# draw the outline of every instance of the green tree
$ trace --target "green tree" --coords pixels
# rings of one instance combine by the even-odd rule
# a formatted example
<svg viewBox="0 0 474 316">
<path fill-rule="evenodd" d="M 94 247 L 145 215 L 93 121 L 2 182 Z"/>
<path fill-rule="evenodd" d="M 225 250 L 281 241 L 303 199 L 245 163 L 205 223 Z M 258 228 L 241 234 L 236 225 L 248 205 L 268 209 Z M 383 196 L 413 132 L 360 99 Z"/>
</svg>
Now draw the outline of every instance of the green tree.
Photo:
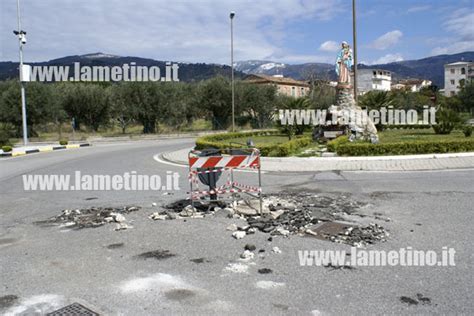
<svg viewBox="0 0 474 316">
<path fill-rule="evenodd" d="M 232 111 L 231 88 L 229 80 L 221 76 L 220 76 L 210 79 L 202 83 L 199 89 L 199 107 L 208 112 L 212 122 L 213 130 L 224 129 L 228 128 L 231 122 Z"/>
<path fill-rule="evenodd" d="M 76 123 L 76 128 L 79 129 L 80 124 L 84 124 L 94 131 L 98 131 L 99 127 L 108 123 L 109 115 L 109 96 L 104 87 L 100 85 L 94 84 L 75 83 L 73 84 L 69 84 L 66 89 L 66 95 L 62 101 L 64 109 L 71 119 L 73 117 Z"/>
<path fill-rule="evenodd" d="M 458 97 L 462 105 L 464 110 L 471 113 L 471 115 L 474 115 L 474 80 L 471 80 L 466 83 L 458 94 Z"/>
<path fill-rule="evenodd" d="M 30 136 L 37 136 L 36 127 L 40 124 L 48 122 L 51 120 L 51 107 L 52 100 L 51 95 L 51 91 L 46 84 L 35 82 L 30 82 L 25 89 L 27 90 L 26 99 L 28 134 Z M 3 91 L 0 97 L 0 122 L 11 123 L 16 128 L 15 137 L 21 137 L 22 133 L 22 122 L 21 103 L 20 86 L 18 82 L 11 81 L 2 87 Z"/>
</svg>

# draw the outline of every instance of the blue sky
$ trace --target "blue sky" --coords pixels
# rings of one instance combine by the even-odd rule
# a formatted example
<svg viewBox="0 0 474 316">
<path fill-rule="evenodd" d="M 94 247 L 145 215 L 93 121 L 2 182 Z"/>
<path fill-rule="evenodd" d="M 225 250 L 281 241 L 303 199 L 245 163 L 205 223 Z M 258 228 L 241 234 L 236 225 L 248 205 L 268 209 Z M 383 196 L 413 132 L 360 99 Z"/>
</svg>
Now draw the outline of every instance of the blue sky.
<svg viewBox="0 0 474 316">
<path fill-rule="evenodd" d="M 135 56 L 185 62 L 229 63 L 229 12 L 235 9 L 235 60 L 261 59 L 292 63 L 315 62 L 333 62 L 340 42 L 345 40 L 352 44 L 352 25 L 351 0 L 135 0 L 131 1 L 115 0 L 21 0 L 23 27 L 28 33 L 28 43 L 25 49 L 25 60 L 30 61 L 44 61 L 64 56 L 100 52 L 124 56 Z M 434 55 L 474 51 L 474 0 L 357 0 L 359 61 L 369 64 L 421 58 Z M 18 60 L 18 42 L 11 31 L 16 28 L 16 0 L 0 0 L 0 61 Z"/>
</svg>

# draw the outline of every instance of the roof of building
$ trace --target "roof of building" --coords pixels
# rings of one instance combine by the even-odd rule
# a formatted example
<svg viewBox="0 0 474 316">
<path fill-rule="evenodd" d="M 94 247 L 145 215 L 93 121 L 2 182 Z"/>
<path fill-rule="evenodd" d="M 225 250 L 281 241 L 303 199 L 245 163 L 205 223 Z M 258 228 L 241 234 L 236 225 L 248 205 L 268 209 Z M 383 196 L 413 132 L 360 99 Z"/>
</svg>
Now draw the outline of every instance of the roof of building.
<svg viewBox="0 0 474 316">
<path fill-rule="evenodd" d="M 431 82 L 431 81 L 427 79 L 422 79 L 411 78 L 407 79 L 403 79 L 399 80 L 398 84 L 411 85 L 416 85 L 423 84 L 425 82 Z"/>
<path fill-rule="evenodd" d="M 471 61 L 458 61 L 460 62 L 456 62 L 443 65 L 446 67 L 447 66 L 457 66 L 470 64 L 474 63 Z"/>
<path fill-rule="evenodd" d="M 292 78 L 284 77 L 276 77 L 267 75 L 257 74 L 252 74 L 245 77 L 244 80 L 251 83 L 269 83 L 285 85 L 300 86 L 306 87 L 310 87 L 310 86 L 307 82 L 303 81 L 296 80 Z"/>
</svg>

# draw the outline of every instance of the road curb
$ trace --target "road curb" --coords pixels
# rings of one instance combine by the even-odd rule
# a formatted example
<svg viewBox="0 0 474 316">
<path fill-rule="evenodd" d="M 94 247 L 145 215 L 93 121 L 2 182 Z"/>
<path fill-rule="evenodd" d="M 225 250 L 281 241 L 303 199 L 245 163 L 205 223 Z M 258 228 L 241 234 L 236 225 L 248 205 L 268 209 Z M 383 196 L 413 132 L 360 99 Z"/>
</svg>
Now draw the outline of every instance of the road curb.
<svg viewBox="0 0 474 316">
<path fill-rule="evenodd" d="M 29 154 L 45 152 L 49 152 L 58 150 L 71 149 L 76 149 L 82 147 L 86 147 L 93 146 L 89 143 L 83 143 L 81 144 L 62 145 L 56 146 L 50 146 L 36 149 L 32 149 L 24 151 L 16 152 L 0 153 L 0 158 L 5 157 L 14 157 L 21 156 Z"/>
<path fill-rule="evenodd" d="M 384 156 L 333 157 L 262 157 L 262 170 L 280 172 L 286 171 L 293 172 L 330 171 L 414 171 L 440 170 L 474 168 L 474 152 L 469 152 L 465 153 L 430 154 L 416 155 Z M 160 154 L 160 158 L 164 161 L 187 167 L 187 161 L 183 154 L 187 149 L 185 149 Z"/>
</svg>

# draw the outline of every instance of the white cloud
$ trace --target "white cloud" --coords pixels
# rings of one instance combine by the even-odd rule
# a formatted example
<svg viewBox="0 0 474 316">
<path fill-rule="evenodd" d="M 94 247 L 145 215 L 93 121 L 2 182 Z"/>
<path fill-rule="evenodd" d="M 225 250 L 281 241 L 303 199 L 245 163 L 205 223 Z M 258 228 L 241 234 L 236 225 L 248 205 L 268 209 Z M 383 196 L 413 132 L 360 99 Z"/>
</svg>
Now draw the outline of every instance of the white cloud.
<svg viewBox="0 0 474 316">
<path fill-rule="evenodd" d="M 384 34 L 372 42 L 369 46 L 375 49 L 382 50 L 384 50 L 398 43 L 401 38 L 404 34 L 399 30 L 394 30 Z"/>
<path fill-rule="evenodd" d="M 451 54 L 469 51 L 474 51 L 474 12 L 468 8 L 462 8 L 449 15 L 446 21 L 443 25 L 447 31 L 449 31 L 451 36 L 447 39 L 444 39 L 443 45 L 435 47 L 431 51 L 431 55 Z"/>
<path fill-rule="evenodd" d="M 384 64 L 388 63 L 395 62 L 403 61 L 404 59 L 400 53 L 396 53 L 394 54 L 388 54 L 377 59 L 371 62 L 371 64 Z"/>
<path fill-rule="evenodd" d="M 322 1 L 308 0 L 246 0 L 236 1 L 204 0 L 196 1 L 192 0 L 168 1 L 144 0 L 129 1 L 113 0 L 104 1 L 84 0 L 80 1 L 44 0 L 42 1 L 22 1 L 23 28 L 28 32 L 29 41 L 25 51 L 26 61 L 40 61 L 68 55 L 81 54 L 100 51 L 117 55 L 149 57 L 157 59 L 190 62 L 200 62 L 229 63 L 230 36 L 229 13 L 232 9 L 237 12 L 234 21 L 235 60 L 258 59 L 266 59 L 283 52 L 291 35 L 288 25 L 295 22 L 302 23 L 308 19 L 323 21 L 331 20 L 346 7 L 343 0 L 326 0 Z M 16 26 L 16 7 L 13 1 L 0 1 L 0 30 L 11 30 Z M 3 38 L 10 35 L 1 35 L 0 60 L 16 60 L 18 47 L 16 40 Z"/>
<path fill-rule="evenodd" d="M 341 47 L 341 45 L 334 41 L 326 41 L 320 45 L 319 50 L 329 52 L 334 52 L 338 51 Z"/>
<path fill-rule="evenodd" d="M 410 13 L 412 13 L 424 11 L 431 9 L 431 6 L 429 5 L 424 5 L 420 6 L 415 6 L 408 8 L 407 12 Z"/>
</svg>

